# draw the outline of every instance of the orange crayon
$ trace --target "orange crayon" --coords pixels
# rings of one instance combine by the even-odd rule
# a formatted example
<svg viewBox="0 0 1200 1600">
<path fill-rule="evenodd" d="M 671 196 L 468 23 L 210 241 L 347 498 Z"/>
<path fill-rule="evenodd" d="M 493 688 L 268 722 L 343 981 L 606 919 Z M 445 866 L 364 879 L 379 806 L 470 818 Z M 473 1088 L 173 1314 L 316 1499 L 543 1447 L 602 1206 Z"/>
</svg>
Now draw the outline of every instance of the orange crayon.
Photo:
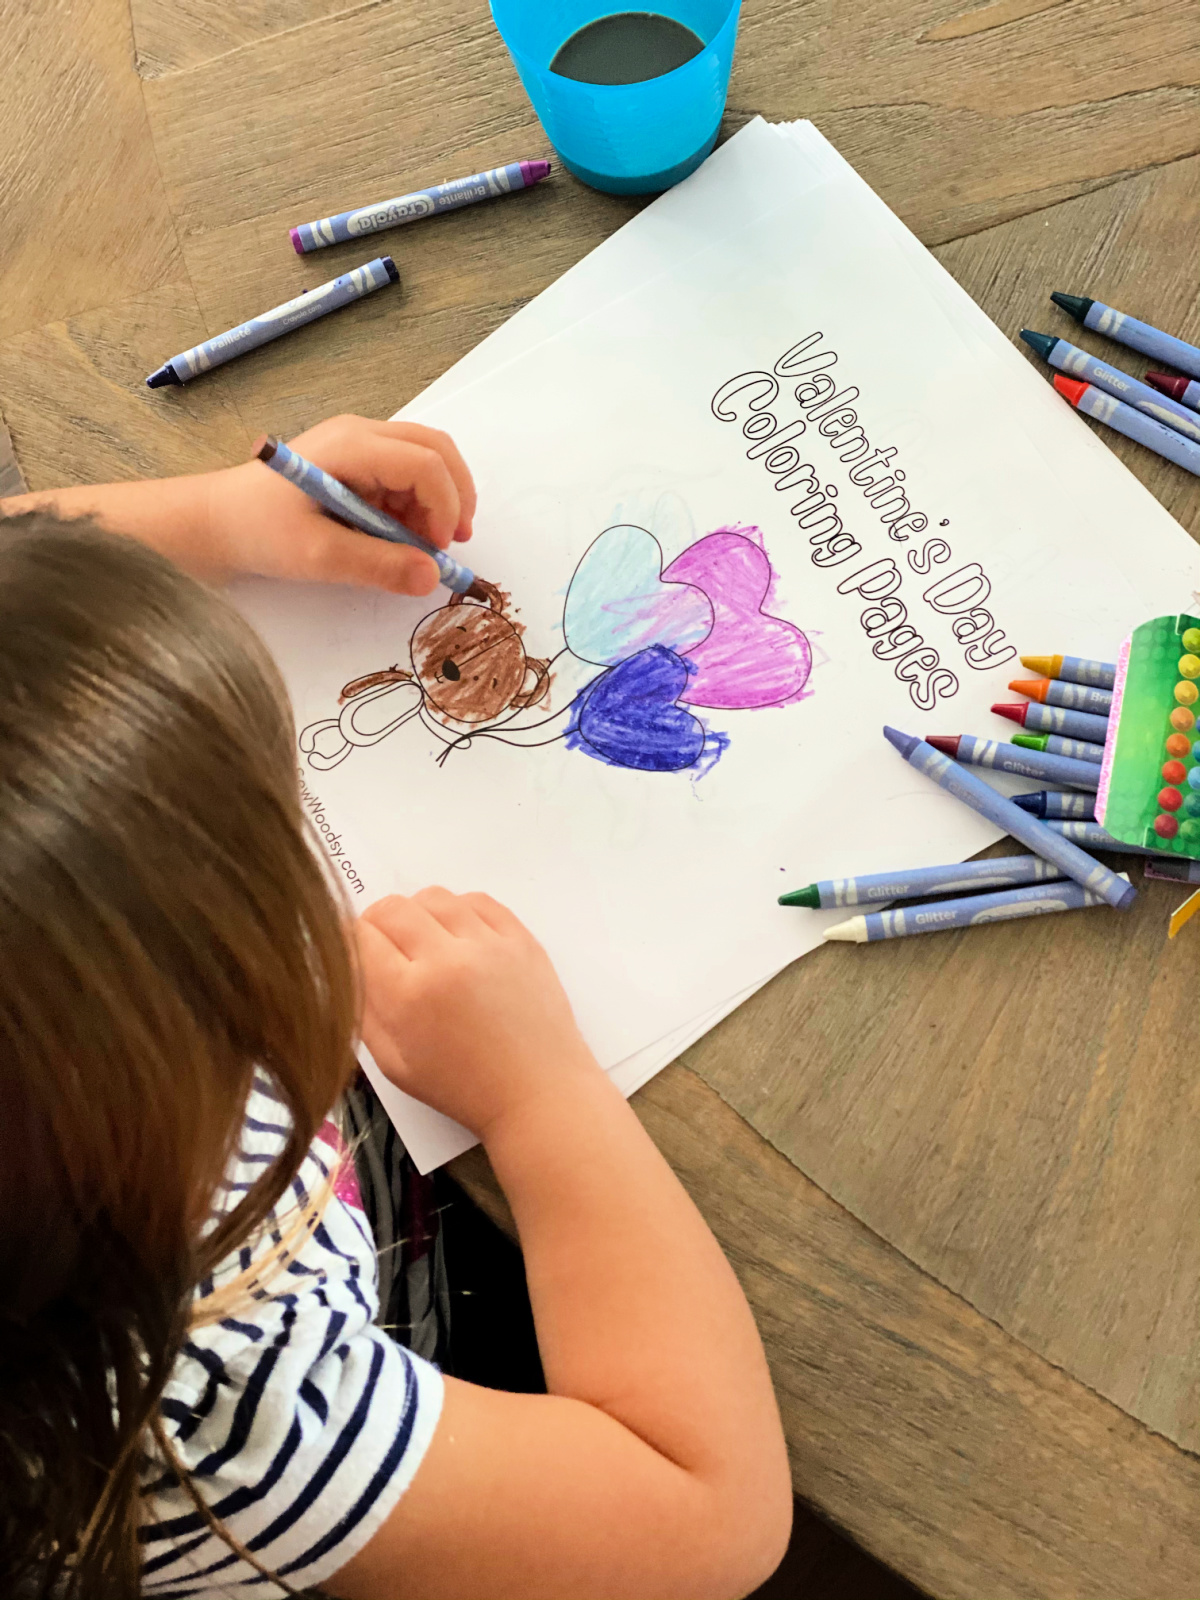
<svg viewBox="0 0 1200 1600">
<path fill-rule="evenodd" d="M 1039 678 L 1024 680 L 1013 680 L 1007 685 L 1010 689 L 1040 703 L 1103 716 L 1109 716 L 1113 696 L 1111 690 L 1054 678 Z"/>
</svg>

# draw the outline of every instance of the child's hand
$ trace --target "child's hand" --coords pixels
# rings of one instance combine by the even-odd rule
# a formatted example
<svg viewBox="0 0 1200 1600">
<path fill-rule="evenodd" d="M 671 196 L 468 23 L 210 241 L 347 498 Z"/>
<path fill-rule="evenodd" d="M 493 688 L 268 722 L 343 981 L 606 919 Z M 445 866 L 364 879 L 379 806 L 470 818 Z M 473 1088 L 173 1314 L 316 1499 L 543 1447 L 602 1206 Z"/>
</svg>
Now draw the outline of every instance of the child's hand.
<svg viewBox="0 0 1200 1600">
<path fill-rule="evenodd" d="M 424 595 L 435 589 L 439 578 L 433 561 L 421 552 L 348 529 L 331 519 L 305 494 L 258 460 L 208 475 L 208 549 L 203 552 L 210 576 L 223 577 L 241 573 L 375 587 L 398 593 Z M 297 451 L 440 548 L 470 537 L 476 500 L 472 478 L 453 441 L 444 433 L 415 423 L 378 421 L 348 415 L 327 419 L 289 442 Z"/>
<path fill-rule="evenodd" d="M 485 894 L 456 895 L 443 888 L 429 888 L 410 898 L 394 895 L 371 906 L 358 923 L 358 948 L 364 988 L 363 1040 L 386 1076 L 399 1087 L 465 1125 L 483 1138 L 497 1118 L 530 1098 L 567 1085 L 573 1076 L 600 1071 L 578 1031 L 569 1003 L 546 952 L 513 914 Z"/>
</svg>

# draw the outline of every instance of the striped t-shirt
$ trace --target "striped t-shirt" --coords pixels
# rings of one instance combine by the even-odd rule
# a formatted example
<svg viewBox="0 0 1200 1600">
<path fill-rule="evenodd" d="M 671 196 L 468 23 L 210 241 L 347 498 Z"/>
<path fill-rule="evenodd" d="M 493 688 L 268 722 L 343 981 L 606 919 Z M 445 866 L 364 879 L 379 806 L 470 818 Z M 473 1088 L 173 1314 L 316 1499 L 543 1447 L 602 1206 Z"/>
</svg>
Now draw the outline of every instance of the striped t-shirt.
<svg viewBox="0 0 1200 1600">
<path fill-rule="evenodd" d="M 235 1538 L 296 1590 L 317 1585 L 344 1566 L 374 1535 L 398 1501 L 424 1456 L 440 1414 L 443 1390 L 440 1373 L 373 1325 L 377 1304 L 375 1246 L 348 1167 L 348 1183 L 340 1183 L 319 1224 L 286 1268 L 267 1281 L 265 1298 L 218 1323 L 191 1330 L 160 1405 L 165 1429 L 204 1500 Z M 276 1596 L 287 1592 L 262 1576 L 210 1530 L 182 1487 L 160 1466 L 144 1479 L 143 1594 L 165 1598 L 231 1593 Z M 280 1151 L 287 1132 L 287 1111 L 260 1073 L 249 1101 L 239 1153 L 227 1178 L 228 1204 L 234 1205 Z M 290 1212 L 323 1186 L 336 1156 L 337 1136 L 330 1123 L 313 1146 L 279 1209 L 286 1229 Z M 248 1247 L 230 1257 L 198 1291 L 201 1295 L 239 1275 L 252 1259 Z"/>
</svg>

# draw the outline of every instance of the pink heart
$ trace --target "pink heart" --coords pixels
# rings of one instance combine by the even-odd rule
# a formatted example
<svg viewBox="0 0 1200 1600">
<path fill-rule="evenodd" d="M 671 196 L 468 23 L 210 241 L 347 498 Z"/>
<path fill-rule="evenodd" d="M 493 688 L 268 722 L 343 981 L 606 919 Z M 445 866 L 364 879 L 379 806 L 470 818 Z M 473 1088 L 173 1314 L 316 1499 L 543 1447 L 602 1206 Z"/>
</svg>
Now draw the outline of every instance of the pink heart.
<svg viewBox="0 0 1200 1600">
<path fill-rule="evenodd" d="M 662 574 L 663 582 L 688 583 L 704 591 L 713 606 L 714 624 L 708 636 L 685 652 L 695 670 L 678 699 L 684 703 L 715 709 L 748 709 L 785 703 L 799 696 L 811 671 L 812 653 L 805 635 L 798 627 L 762 611 L 773 575 L 766 553 L 750 539 L 739 533 L 715 532 L 696 542 L 675 559 Z"/>
</svg>

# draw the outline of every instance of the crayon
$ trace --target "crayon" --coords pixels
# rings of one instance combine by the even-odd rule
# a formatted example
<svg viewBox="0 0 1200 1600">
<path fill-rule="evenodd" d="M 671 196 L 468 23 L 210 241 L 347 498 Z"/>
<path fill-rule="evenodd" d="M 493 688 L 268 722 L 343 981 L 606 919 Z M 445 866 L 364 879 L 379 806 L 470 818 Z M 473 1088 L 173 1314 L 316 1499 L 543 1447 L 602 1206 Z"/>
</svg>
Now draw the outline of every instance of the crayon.
<svg viewBox="0 0 1200 1600">
<path fill-rule="evenodd" d="M 1014 804 L 973 773 L 916 736 L 885 726 L 884 736 L 909 764 L 977 813 L 1052 863 L 1090 892 L 1100 895 L 1108 904 L 1124 909 L 1137 895 L 1132 885 L 1112 872 L 1035 817 Z"/>
<path fill-rule="evenodd" d="M 399 273 L 390 257 L 383 257 L 360 266 L 193 348 L 173 357 L 145 379 L 147 387 L 179 386 L 207 371 L 392 283 L 399 282 Z"/>
<path fill-rule="evenodd" d="M 1030 814 L 1043 819 L 1094 821 L 1094 798 L 1091 794 L 1050 791 L 1044 790 L 1012 796 L 1013 803 Z"/>
<path fill-rule="evenodd" d="M 1084 380 L 1166 426 L 1173 428 L 1195 442 L 1200 443 L 1200 417 L 1163 392 L 1137 380 L 1062 339 L 1022 329 L 1020 337 L 1052 366 L 1075 378 Z"/>
<path fill-rule="evenodd" d="M 1013 736 L 1012 743 L 1018 747 L 1089 762 L 1098 765 L 1102 763 L 1104 756 L 1104 745 L 1053 734 L 1019 734 Z"/>
<path fill-rule="evenodd" d="M 1103 745 L 1108 733 L 1108 717 L 1070 710 L 1059 706 L 1042 704 L 1034 699 L 1023 703 L 1011 704 L 992 704 L 991 711 L 1019 724 L 1031 733 L 1052 733 L 1080 740 L 1088 740 Z"/>
<path fill-rule="evenodd" d="M 1098 766 L 1092 763 L 1023 749 L 1008 743 L 964 735 L 960 736 L 931 736 L 927 742 L 934 748 L 954 760 L 968 765 L 981 766 L 1042 780 L 1050 783 L 1093 791 L 1098 789 L 1100 772 Z"/>
<path fill-rule="evenodd" d="M 539 182 L 551 172 L 551 164 L 544 160 L 523 160 L 458 179 L 291 228 L 290 235 L 296 253 L 301 254 L 401 225 L 429 216 L 518 192 Z"/>
<path fill-rule="evenodd" d="M 1176 401 L 1196 411 L 1200 411 L 1200 381 L 1190 380 L 1185 377 L 1149 370 L 1145 375 L 1145 382 Z"/>
<path fill-rule="evenodd" d="M 1060 375 L 1054 377 L 1053 386 L 1075 409 L 1131 439 L 1200 477 L 1200 444 L 1196 443 L 1089 384 Z"/>
<path fill-rule="evenodd" d="M 1056 866 L 1035 855 L 1016 855 L 989 859 L 818 882 L 779 897 L 779 905 L 825 909 L 840 908 L 916 897 L 927 894 L 992 887 L 1009 888 L 1060 878 L 1064 875 Z"/>
<path fill-rule="evenodd" d="M 1047 826 L 1064 838 L 1087 850 L 1102 850 L 1146 856 L 1161 854 L 1171 855 L 1169 852 L 1159 852 L 1124 842 L 1115 838 L 1096 822 L 1066 820 L 1048 821 Z"/>
<path fill-rule="evenodd" d="M 862 943 L 957 929 L 1036 915 L 1074 910 L 1106 904 L 1102 897 L 1072 882 L 1047 883 L 950 900 L 924 903 L 895 910 L 878 911 L 857 916 L 824 931 L 823 940 Z"/>
<path fill-rule="evenodd" d="M 1116 672 L 1116 664 L 1064 655 L 1034 656 L 1023 656 L 1019 657 L 1023 666 L 1048 678 L 1109 690 L 1113 688 Z"/>
<path fill-rule="evenodd" d="M 253 455 L 307 494 L 329 514 L 366 534 L 415 548 L 430 556 L 437 565 L 440 581 L 454 592 L 485 600 L 488 594 L 478 583 L 472 571 L 383 511 L 363 500 L 346 486 L 280 441 L 264 435 L 255 443 Z"/>
<path fill-rule="evenodd" d="M 1174 367 L 1194 378 L 1200 378 L 1200 349 L 1093 299 L 1056 292 L 1051 295 L 1051 300 L 1085 327 L 1098 332 L 1169 366 Z"/>
<path fill-rule="evenodd" d="M 1044 705 L 1080 711 L 1097 715 L 1107 720 L 1110 713 L 1113 698 L 1111 689 L 1096 688 L 1084 683 L 1067 681 L 1056 677 L 1009 681 L 1008 688 Z M 1060 663 L 1063 658 L 1028 657 L 1023 659 L 1026 665 L 1033 661 L 1058 659 Z"/>
</svg>

